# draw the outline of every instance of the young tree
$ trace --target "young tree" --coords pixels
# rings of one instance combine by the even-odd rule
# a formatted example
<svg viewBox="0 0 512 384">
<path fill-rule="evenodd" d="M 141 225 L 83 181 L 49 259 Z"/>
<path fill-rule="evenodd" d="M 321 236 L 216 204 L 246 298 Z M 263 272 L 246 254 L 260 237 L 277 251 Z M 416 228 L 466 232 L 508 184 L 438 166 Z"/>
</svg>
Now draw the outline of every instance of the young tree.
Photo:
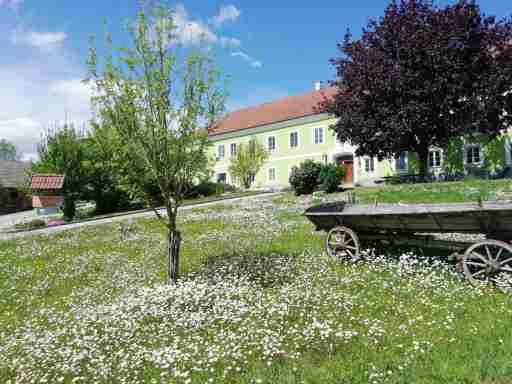
<svg viewBox="0 0 512 384">
<path fill-rule="evenodd" d="M 435 7 L 430 0 L 402 0 L 399 5 L 394 0 L 387 8 L 382 19 L 370 22 L 359 40 L 353 41 L 349 31 L 339 48 L 342 56 L 331 61 L 337 68 L 337 80 L 330 83 L 339 89 L 335 97 L 322 103 L 320 109 L 335 115 L 338 119 L 333 128 L 341 141 L 349 141 L 358 147 L 357 154 L 382 158 L 399 155 L 403 151 L 417 152 L 422 176 L 427 173 L 429 146 L 445 146 L 453 137 L 479 133 L 493 137 L 512 124 L 512 25 L 510 20 L 497 21 L 494 17 L 486 17 L 474 2 L 463 0 L 443 8 Z"/>
<path fill-rule="evenodd" d="M 0 160 L 4 160 L 11 161 L 19 160 L 20 156 L 15 145 L 7 140 L 5 139 L 0 139 Z"/>
<path fill-rule="evenodd" d="M 207 128 L 214 124 L 223 110 L 224 94 L 219 84 L 219 73 L 213 66 L 212 60 L 200 50 L 183 52 L 178 49 L 174 34 L 173 11 L 159 6 L 148 10 L 142 5 L 136 20 L 129 27 L 131 46 L 116 51 L 117 61 L 113 60 L 111 52 L 107 53 L 105 62 L 100 72 L 97 65 L 97 54 L 95 48 L 91 48 L 89 61 L 90 67 L 89 81 L 97 95 L 94 100 L 98 110 L 98 119 L 112 127 L 122 145 L 115 148 L 118 163 L 123 166 L 132 184 L 130 188 L 133 195 L 148 198 L 146 186 L 157 185 L 164 203 L 167 216 L 161 215 L 154 205 L 153 199 L 148 199 L 160 221 L 166 226 L 168 234 L 169 279 L 175 282 L 178 278 L 180 235 L 177 225 L 178 210 L 191 184 L 207 174 L 210 161 Z"/>
<path fill-rule="evenodd" d="M 64 196 L 64 216 L 69 220 L 74 218 L 76 210 L 76 202 L 82 195 L 86 187 L 88 179 L 85 164 L 84 140 L 86 136 L 85 132 L 76 128 L 71 124 L 67 124 L 62 127 L 57 127 L 49 129 L 43 134 L 41 142 L 38 147 L 38 154 L 39 159 L 32 165 L 35 172 L 44 173 L 53 173 L 65 175 L 63 190 Z"/>
<path fill-rule="evenodd" d="M 268 157 L 268 152 L 262 144 L 253 137 L 250 142 L 247 144 L 240 143 L 237 147 L 236 156 L 231 158 L 228 170 L 230 174 L 245 188 L 249 188 L 251 185 L 251 180 L 257 173 Z"/>
</svg>

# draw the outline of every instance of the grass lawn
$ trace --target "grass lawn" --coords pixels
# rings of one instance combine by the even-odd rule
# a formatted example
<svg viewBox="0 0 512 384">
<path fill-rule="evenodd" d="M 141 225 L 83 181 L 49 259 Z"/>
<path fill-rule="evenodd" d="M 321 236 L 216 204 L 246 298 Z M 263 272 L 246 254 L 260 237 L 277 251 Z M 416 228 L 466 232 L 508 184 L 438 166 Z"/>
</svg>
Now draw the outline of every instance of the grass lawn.
<svg viewBox="0 0 512 384">
<path fill-rule="evenodd" d="M 162 227 L 153 219 L 137 220 L 127 238 L 120 235 L 119 224 L 96 226 L 53 235 L 0 242 L 0 383 L 372 383 L 512 383 L 512 295 L 504 289 L 470 287 L 443 258 L 423 259 L 419 252 L 390 250 L 389 254 L 368 256 L 368 261 L 355 265 L 341 264 L 329 259 L 323 251 L 323 237 L 300 215 L 312 198 L 288 196 L 221 205 L 184 212 L 179 219 L 183 235 L 182 264 L 183 278 L 177 286 L 165 285 L 165 241 Z M 506 190 L 506 182 L 491 191 Z"/>
<path fill-rule="evenodd" d="M 380 187 L 376 187 L 356 188 L 354 191 L 359 202 L 364 203 L 375 203 L 375 199 L 379 203 L 426 203 L 477 201 L 480 197 L 483 201 L 504 198 L 512 199 L 512 179 L 493 180 L 469 179 L 461 182 L 444 182 L 417 184 L 387 185 Z"/>
</svg>

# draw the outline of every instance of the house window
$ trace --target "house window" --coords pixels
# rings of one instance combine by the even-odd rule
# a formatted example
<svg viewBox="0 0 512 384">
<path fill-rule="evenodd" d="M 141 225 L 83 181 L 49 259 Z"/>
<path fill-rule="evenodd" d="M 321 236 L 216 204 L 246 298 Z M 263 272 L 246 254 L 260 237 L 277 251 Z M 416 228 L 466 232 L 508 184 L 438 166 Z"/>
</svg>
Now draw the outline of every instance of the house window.
<svg viewBox="0 0 512 384">
<path fill-rule="evenodd" d="M 324 141 L 324 131 L 323 127 L 316 127 L 318 128 L 314 128 L 314 143 L 317 144 L 322 144 Z"/>
<path fill-rule="evenodd" d="M 469 164 L 480 164 L 481 162 L 481 146 L 479 145 L 470 145 L 466 147 L 466 163 Z"/>
<path fill-rule="evenodd" d="M 255 175 L 253 174 L 252 173 L 249 177 L 249 183 L 252 184 L 255 182 Z"/>
<path fill-rule="evenodd" d="M 298 132 L 291 132 L 290 135 L 290 148 L 294 148 L 298 147 Z"/>
<path fill-rule="evenodd" d="M 276 148 L 276 141 L 275 136 L 269 136 L 267 139 L 268 146 L 268 151 L 271 152 L 275 152 Z"/>
<path fill-rule="evenodd" d="M 232 143 L 230 146 L 230 153 L 231 157 L 235 157 L 237 153 L 237 147 L 236 143 Z"/>
<path fill-rule="evenodd" d="M 439 150 L 431 150 L 429 153 L 428 164 L 429 162 L 429 167 L 433 168 L 442 166 L 441 165 L 441 151 Z"/>
<path fill-rule="evenodd" d="M 374 164 L 374 158 L 372 157 L 370 158 L 365 158 L 365 169 L 366 173 L 370 173 L 374 172 L 375 169 Z"/>
<path fill-rule="evenodd" d="M 224 159 L 225 155 L 225 149 L 224 145 L 219 145 L 218 148 L 218 159 L 220 160 Z"/>
<path fill-rule="evenodd" d="M 328 158 L 327 154 L 323 154 L 322 156 L 322 160 L 325 164 L 326 163 L 328 162 Z"/>
<path fill-rule="evenodd" d="M 268 171 L 268 181 L 272 182 L 276 180 L 276 169 L 274 168 L 269 168 Z"/>
<path fill-rule="evenodd" d="M 217 176 L 217 183 L 227 184 L 226 183 L 227 181 L 227 177 L 226 173 L 218 173 Z"/>
<path fill-rule="evenodd" d="M 396 160 L 395 162 L 396 170 L 405 170 L 407 167 L 407 163 L 406 161 L 407 157 L 407 153 L 405 152 L 401 152 L 399 156 Z"/>
</svg>

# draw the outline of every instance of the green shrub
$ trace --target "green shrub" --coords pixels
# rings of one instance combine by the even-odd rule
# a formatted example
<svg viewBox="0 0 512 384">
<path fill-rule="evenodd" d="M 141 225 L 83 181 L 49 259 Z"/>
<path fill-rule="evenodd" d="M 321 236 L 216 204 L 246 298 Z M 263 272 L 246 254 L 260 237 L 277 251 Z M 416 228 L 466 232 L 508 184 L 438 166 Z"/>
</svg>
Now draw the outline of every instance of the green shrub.
<svg viewBox="0 0 512 384">
<path fill-rule="evenodd" d="M 15 229 L 20 230 L 29 230 L 46 227 L 46 223 L 44 220 L 40 219 L 34 219 L 32 220 L 27 222 L 19 223 L 15 224 Z"/>
<path fill-rule="evenodd" d="M 336 191 L 339 185 L 340 185 L 345 174 L 345 170 L 338 165 L 334 164 L 327 164 L 323 165 L 319 174 L 319 182 L 320 184 L 319 189 L 327 193 L 332 193 Z"/>
<path fill-rule="evenodd" d="M 187 194 L 187 198 L 210 197 L 208 196 L 220 195 L 226 192 L 232 192 L 236 190 L 235 187 L 227 184 L 211 182 L 212 181 L 204 181 L 191 188 L 189 193 Z"/>
<path fill-rule="evenodd" d="M 316 190 L 320 184 L 319 177 L 321 171 L 323 166 L 321 163 L 310 160 L 306 160 L 298 167 L 294 167 L 290 176 L 289 182 L 293 189 L 296 195 L 306 194 L 310 194 Z"/>
</svg>

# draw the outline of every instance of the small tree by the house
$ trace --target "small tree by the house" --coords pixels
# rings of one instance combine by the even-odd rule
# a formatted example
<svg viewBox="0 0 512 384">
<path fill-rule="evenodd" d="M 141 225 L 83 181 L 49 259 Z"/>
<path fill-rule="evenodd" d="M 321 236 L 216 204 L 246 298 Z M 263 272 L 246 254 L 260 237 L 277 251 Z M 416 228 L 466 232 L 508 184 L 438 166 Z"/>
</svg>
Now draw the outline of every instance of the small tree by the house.
<svg viewBox="0 0 512 384">
<path fill-rule="evenodd" d="M 40 143 L 38 147 L 38 159 L 33 165 L 33 170 L 38 173 L 53 173 L 66 175 L 63 188 L 64 198 L 64 205 L 63 209 L 65 218 L 71 220 L 75 216 L 76 208 L 76 201 L 81 197 L 87 182 L 87 173 L 85 169 L 85 154 L 82 140 L 87 136 L 84 131 L 75 127 L 71 124 L 67 124 L 62 127 L 56 127 L 48 129 L 43 135 Z"/>
<path fill-rule="evenodd" d="M 19 160 L 20 158 L 20 152 L 19 154 L 15 145 L 9 141 L 5 139 L 0 139 L 0 160 L 12 161 Z"/>
<path fill-rule="evenodd" d="M 228 170 L 232 177 L 245 188 L 250 188 L 252 180 L 264 164 L 268 157 L 268 153 L 264 146 L 256 138 L 252 138 L 248 143 L 240 143 L 237 147 L 235 156 L 231 158 Z"/>
<path fill-rule="evenodd" d="M 200 50 L 181 51 L 175 38 L 172 10 L 162 7 L 147 9 L 142 5 L 137 18 L 129 27 L 131 46 L 115 52 L 116 62 L 112 52 L 108 52 L 103 66 L 98 66 L 96 49 L 92 46 L 89 59 L 90 69 L 89 83 L 96 95 L 94 101 L 98 111 L 98 119 L 111 127 L 123 145 L 115 149 L 118 161 L 128 176 L 126 180 L 132 183 L 130 189 L 133 195 L 144 197 L 152 206 L 157 217 L 166 226 L 168 238 L 168 272 L 170 280 L 176 281 L 178 277 L 180 241 L 181 237 L 177 224 L 178 209 L 193 182 L 206 177 L 210 160 L 208 135 L 205 128 L 213 125 L 223 111 L 224 93 L 220 85 L 220 76 L 207 54 Z M 148 198 L 147 185 L 157 185 L 167 213 L 166 217 L 155 208 L 153 198 Z"/>
<path fill-rule="evenodd" d="M 349 32 L 339 46 L 342 56 L 332 60 L 337 70 L 337 80 L 330 83 L 338 88 L 336 96 L 322 104 L 321 110 L 331 113 L 338 118 L 333 127 L 341 141 L 348 141 L 357 146 L 357 154 L 382 158 L 399 156 L 402 151 L 417 152 L 421 174 L 427 174 L 429 148 L 435 145 L 443 147 L 454 137 L 483 133 L 491 139 L 512 124 L 512 21 L 485 16 L 474 1 L 462 0 L 442 8 L 434 6 L 431 0 L 405 0 L 400 2 L 392 1 L 381 20 L 371 20 L 359 40 L 353 41 Z"/>
</svg>

